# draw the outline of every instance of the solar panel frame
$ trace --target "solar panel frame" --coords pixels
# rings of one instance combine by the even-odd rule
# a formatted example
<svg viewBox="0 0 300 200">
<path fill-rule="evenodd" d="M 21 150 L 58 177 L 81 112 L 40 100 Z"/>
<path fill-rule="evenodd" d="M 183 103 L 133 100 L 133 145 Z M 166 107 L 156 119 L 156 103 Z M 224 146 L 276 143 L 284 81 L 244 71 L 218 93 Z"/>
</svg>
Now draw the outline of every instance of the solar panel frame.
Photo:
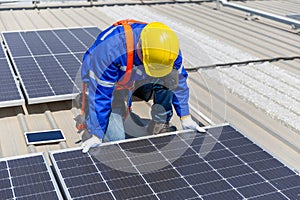
<svg viewBox="0 0 300 200">
<path fill-rule="evenodd" d="M 57 197 L 58 200 L 63 200 L 63 197 L 50 167 L 45 157 L 45 154 L 41 152 L 29 154 L 10 157 L 0 158 L 0 164 L 5 162 L 5 166 L 7 173 L 7 177 L 1 176 L 1 179 L 9 179 L 9 185 L 6 187 L 10 188 L 12 195 L 11 199 L 31 199 L 35 197 L 35 199 L 41 198 L 47 200 L 53 200 L 54 191 L 55 193 L 55 198 Z M 43 190 L 44 189 L 48 189 L 45 181 L 48 181 L 53 187 L 54 190 Z M 12 162 L 17 164 L 24 161 L 27 165 L 18 165 L 12 166 Z M 37 158 L 43 162 L 33 163 L 33 159 Z M 39 191 L 36 193 L 31 193 L 34 191 L 41 190 L 42 187 L 43 191 Z M 7 188 L 1 188 L 1 193 L 3 196 L 3 189 Z M 4 172 L 2 164 L 0 170 Z M 38 182 L 30 183 L 34 180 L 38 180 Z M 42 175 L 42 173 L 47 173 L 47 175 Z M 38 184 L 41 188 L 36 188 Z M 0 198 L 4 198 L 2 195 Z M 34 168 L 31 166 L 35 166 Z M 44 172 L 44 168 L 46 169 Z"/>
<path fill-rule="evenodd" d="M 12 67 L 9 61 L 9 59 L 6 53 L 4 52 L 6 51 L 2 44 L 1 45 L 0 49 L 1 53 L 0 58 L 1 63 L 3 60 L 6 66 L 4 66 L 0 65 L 0 67 L 8 67 L 10 72 L 10 74 L 9 74 L 13 80 L 15 88 L 12 88 L 15 90 L 9 92 L 15 92 L 16 94 L 15 98 L 8 100 L 0 100 L 0 108 L 7 107 L 17 106 L 21 106 L 25 104 L 25 100 L 19 85 L 17 78 L 14 74 L 13 68 Z M 6 87 L 5 83 L 2 83 L 1 86 L 2 88 Z M 0 95 L 3 96 L 7 95 L 6 91 L 5 93 Z M 16 97 L 17 96 L 19 97 Z"/>
<path fill-rule="evenodd" d="M 62 64 L 56 57 L 59 56 L 67 55 L 78 62 L 78 72 L 80 72 L 80 68 L 82 61 L 78 55 L 83 55 L 88 48 L 92 45 L 96 37 L 93 33 L 96 32 L 100 33 L 101 31 L 98 27 L 90 26 L 84 27 L 74 27 L 68 28 L 46 29 L 33 30 L 19 31 L 6 31 L 1 33 L 1 34 L 10 56 L 11 56 L 13 65 L 14 65 L 24 91 L 28 104 L 34 104 L 67 100 L 72 100 L 81 90 L 81 81 L 79 73 L 75 75 L 73 71 L 71 77 Z M 72 82 L 63 86 L 53 78 L 52 82 L 48 80 L 48 76 L 52 74 L 50 72 L 42 63 L 46 61 L 43 59 L 49 59 L 47 61 L 55 62 L 56 69 L 61 71 L 61 81 Z M 75 51 L 72 51 L 62 39 L 58 36 L 56 32 L 62 32 L 64 31 L 75 37 L 84 49 Z M 83 30 L 91 39 L 92 37 L 91 43 L 88 47 L 74 35 L 71 30 Z M 27 43 L 28 41 L 37 36 L 43 44 L 42 48 L 32 52 Z M 14 47 L 16 40 L 13 42 L 9 42 L 15 38 L 6 39 L 11 35 L 18 34 L 22 41 L 19 40 L 17 47 L 21 46 L 21 49 Z M 52 52 L 58 40 L 65 48 L 65 51 Z M 51 48 L 52 41 L 46 41 L 47 35 L 41 35 L 46 33 L 50 33 L 56 37 L 56 41 L 53 41 L 53 45 Z M 34 78 L 28 74 L 27 68 L 31 67 L 34 72 L 40 72 Z M 36 36 L 32 37 L 27 37 L 30 39 L 25 40 L 22 35 L 27 35 L 30 34 L 35 34 Z M 22 70 L 22 63 L 29 62 L 27 67 Z M 53 84 L 58 86 L 53 89 Z M 47 49 L 50 53 L 45 53 Z M 48 75 L 44 73 L 48 70 Z M 56 89 L 61 91 L 57 93 Z M 55 47 L 57 51 L 59 48 Z M 28 51 L 25 54 L 24 51 Z M 35 80 L 36 77 L 39 80 Z"/>
<path fill-rule="evenodd" d="M 241 151 L 237 155 L 221 142 L 230 141 L 229 136 L 222 136 L 223 133 L 230 134 L 229 124 L 224 124 L 211 127 L 208 127 L 208 134 L 216 139 L 215 145 L 209 139 L 207 144 L 200 140 L 197 135 L 193 140 L 194 133 L 189 136 L 189 132 L 178 132 L 168 133 L 156 136 L 148 136 L 116 142 L 104 143 L 98 150 L 102 152 L 100 157 L 94 158 L 90 152 L 86 159 L 79 148 L 49 152 L 50 158 L 67 195 L 68 199 L 72 199 L 74 194 L 69 194 L 68 184 L 72 182 L 73 178 L 72 170 L 76 170 L 80 173 L 84 171 L 87 166 L 91 166 L 94 169 L 88 169 L 89 173 L 97 173 L 101 175 L 101 179 L 106 185 L 107 191 L 99 194 L 111 195 L 112 199 L 133 198 L 130 194 L 121 192 L 131 188 L 132 192 L 141 195 L 138 191 L 143 190 L 145 191 L 143 198 L 150 199 L 154 198 L 158 199 L 171 198 L 175 193 L 179 199 L 187 198 L 196 199 L 237 199 L 277 197 L 283 199 L 292 199 L 293 195 L 297 194 L 294 188 L 300 189 L 300 185 L 296 186 L 300 179 L 299 174 L 286 166 L 261 148 L 251 148 L 250 152 Z M 140 152 L 138 149 L 146 148 L 147 153 L 153 147 L 157 148 L 158 154 L 163 155 L 168 165 L 157 171 L 157 175 L 144 173 L 144 171 L 151 170 L 151 165 L 161 167 L 164 160 L 157 159 L 155 156 L 144 162 L 143 157 L 136 156 L 135 154 Z M 168 148 L 169 153 L 163 149 L 173 135 L 178 136 L 189 146 L 188 151 L 184 152 L 178 159 L 172 153 L 177 147 L 181 148 L 179 140 Z M 150 187 L 152 191 L 147 191 L 145 187 L 134 185 L 132 181 L 136 181 L 137 177 L 141 178 L 143 184 Z M 295 177 L 292 181 L 294 185 L 285 186 L 277 182 L 278 178 L 287 182 L 291 176 Z M 216 129 L 224 127 L 224 131 L 221 135 L 210 133 L 210 130 Z M 126 156 L 125 160 L 119 155 L 114 145 L 118 146 Z M 126 180 L 121 191 L 116 180 Z M 124 161 L 127 159 L 131 162 L 131 167 L 135 168 L 137 173 L 133 175 L 129 164 Z M 76 157 L 76 159 L 64 160 L 64 153 L 68 153 L 68 157 Z M 278 170 L 284 168 L 284 174 L 276 174 L 273 170 Z M 168 180 L 172 180 L 183 187 L 177 188 Z M 241 148 L 244 146 L 237 144 L 235 140 L 231 145 L 235 145 L 234 148 Z M 204 150 L 196 148 L 197 145 L 205 144 Z M 72 168 L 72 162 L 76 163 L 80 168 Z M 223 150 L 229 151 L 233 155 L 223 154 Z M 89 160 L 89 165 L 83 165 L 85 159 Z M 79 199 L 85 199 L 85 195 L 77 197 Z M 180 179 L 183 179 L 189 184 L 184 186 L 184 182 Z M 133 149 L 135 153 L 127 153 Z M 65 183 L 66 178 L 71 182 Z M 233 140 L 241 138 L 235 136 Z M 206 156 L 213 156 L 207 160 Z M 97 194 L 88 194 L 97 197 Z M 139 165 L 138 162 L 145 163 Z M 265 161 L 270 162 L 266 165 Z M 252 142 L 252 145 L 258 145 Z M 226 165 L 218 164 L 220 162 Z M 208 148 L 209 144 L 212 148 Z M 246 160 L 250 161 L 248 164 Z M 131 172 L 127 174 L 124 172 Z M 75 195 L 82 195 L 78 193 Z M 180 195 L 187 195 L 186 197 Z M 247 139 L 244 135 L 243 138 Z"/>
</svg>

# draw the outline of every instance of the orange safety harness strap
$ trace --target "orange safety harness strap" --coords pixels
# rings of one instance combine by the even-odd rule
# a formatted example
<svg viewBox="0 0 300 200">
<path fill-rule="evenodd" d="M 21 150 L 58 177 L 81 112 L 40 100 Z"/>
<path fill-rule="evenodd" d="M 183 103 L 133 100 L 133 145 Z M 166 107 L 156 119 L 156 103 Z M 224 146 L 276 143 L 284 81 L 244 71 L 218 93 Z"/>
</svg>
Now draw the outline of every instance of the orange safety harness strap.
<svg viewBox="0 0 300 200">
<path fill-rule="evenodd" d="M 134 39 L 132 29 L 130 23 L 136 23 L 147 24 L 144 22 L 142 22 L 131 19 L 126 19 L 128 20 L 121 20 L 113 24 L 114 26 L 121 25 L 123 26 L 126 40 L 127 59 L 127 63 L 125 75 L 121 81 L 117 83 L 116 88 L 117 90 L 124 89 L 128 89 L 132 88 L 132 85 L 128 86 L 125 85 L 130 81 L 130 80 L 132 72 L 132 69 L 134 57 Z"/>
<path fill-rule="evenodd" d="M 126 40 L 127 59 L 127 63 L 126 70 L 125 74 L 123 78 L 120 82 L 118 82 L 116 86 L 116 90 L 127 89 L 132 90 L 134 85 L 134 81 L 131 85 L 128 85 L 128 81 L 129 82 L 131 77 L 133 64 L 134 56 L 134 39 L 132 29 L 130 23 L 134 23 L 147 24 L 146 22 L 143 22 L 131 19 L 127 19 L 125 20 L 121 20 L 113 24 L 115 26 L 121 25 L 123 26 Z M 129 105 L 128 108 L 127 107 L 126 112 L 123 118 L 125 120 L 127 117 L 129 113 L 130 109 Z"/>
</svg>

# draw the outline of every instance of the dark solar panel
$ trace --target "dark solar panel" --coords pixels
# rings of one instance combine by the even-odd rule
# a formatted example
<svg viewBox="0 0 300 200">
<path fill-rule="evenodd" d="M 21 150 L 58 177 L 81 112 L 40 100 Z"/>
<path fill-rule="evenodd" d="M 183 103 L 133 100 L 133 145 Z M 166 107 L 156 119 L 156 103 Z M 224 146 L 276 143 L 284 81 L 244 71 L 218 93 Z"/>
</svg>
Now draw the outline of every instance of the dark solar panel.
<svg viewBox="0 0 300 200">
<path fill-rule="evenodd" d="M 259 147 L 229 125 L 226 125 L 208 129 L 208 134 L 204 135 L 188 132 L 141 139 L 100 146 L 99 148 L 91 150 L 88 154 L 84 154 L 78 149 L 49 152 L 55 170 L 58 174 L 64 190 L 68 199 L 171 199 L 288 199 L 297 199 L 300 194 L 300 176 Z M 251 151 L 236 151 L 242 147 Z"/>
<path fill-rule="evenodd" d="M 298 20 L 300 21 L 300 14 L 294 14 L 290 15 L 287 15 L 287 17 Z"/>
<path fill-rule="evenodd" d="M 39 55 L 44 55 L 51 54 L 47 46 L 45 46 L 43 42 L 39 36 L 37 32 L 33 31 L 29 31 L 27 32 L 20 32 L 20 37 L 21 37 L 23 42 L 25 42 L 26 47 L 30 50 L 30 54 L 34 56 Z M 8 42 L 8 46 L 10 43 L 10 41 L 5 40 Z M 11 48 L 10 45 L 9 48 Z"/>
<path fill-rule="evenodd" d="M 9 47 L 10 54 L 14 57 L 23 57 L 21 56 L 27 57 L 25 56 L 30 57 L 31 55 L 31 54 L 29 50 L 23 40 L 22 41 L 21 33 L 17 32 L 7 32 L 2 33 L 4 41 Z"/>
<path fill-rule="evenodd" d="M 91 46 L 100 30 L 95 27 L 88 27 L 86 28 L 56 29 L 52 30 L 27 31 L 17 32 L 6 32 L 2 33 L 4 40 L 14 64 L 23 87 L 29 104 L 55 101 L 72 99 L 81 89 L 81 85 L 79 75 L 82 58 L 86 50 Z"/>
<path fill-rule="evenodd" d="M 70 52 L 68 48 L 60 39 L 54 32 L 47 30 L 43 30 L 45 31 L 39 31 L 38 33 L 41 38 L 45 43 L 45 44 L 49 49 L 51 52 L 55 52 L 55 54 L 69 54 Z"/>
<path fill-rule="evenodd" d="M 92 44 L 93 44 L 94 41 L 97 36 L 92 35 L 88 30 L 84 29 L 70 29 L 71 34 L 73 35 L 86 46 L 88 46 L 88 47 Z M 99 32 L 98 33 L 99 35 Z"/>
<path fill-rule="evenodd" d="M 21 157 L 8 158 L 0 159 L 0 192 L 1 196 L 0 199 L 36 199 L 50 200 L 63 199 L 61 195 L 52 173 L 44 158 L 43 154 L 39 153 L 40 154 L 32 154 Z"/>
<path fill-rule="evenodd" d="M 58 29 L 53 31 L 63 42 L 68 48 L 72 52 L 81 52 L 87 49 L 92 43 L 88 46 L 84 46 L 86 45 L 78 38 L 73 34 L 72 33 L 70 30 L 66 29 Z M 86 36 L 88 36 L 87 34 Z"/>
<path fill-rule="evenodd" d="M 28 145 L 33 144 L 40 144 L 51 143 L 55 143 L 63 141 L 65 141 L 65 138 L 63 133 L 62 130 L 49 130 L 47 131 L 41 131 L 31 132 L 27 132 L 23 133 L 25 134 L 26 141 Z"/>
<path fill-rule="evenodd" d="M 0 59 L 6 58 L 4 51 L 1 45 L 0 52 Z"/>
<path fill-rule="evenodd" d="M 84 29 L 89 33 L 89 34 L 95 38 L 99 35 L 99 31 L 96 29 L 92 27 L 88 27 Z"/>
<path fill-rule="evenodd" d="M 0 91 L 0 107 L 15 106 L 24 104 L 24 100 L 19 87 L 13 74 L 12 68 L 11 68 L 10 64 L 9 64 L 1 44 L 0 49 L 0 86 L 1 84 Z"/>
</svg>

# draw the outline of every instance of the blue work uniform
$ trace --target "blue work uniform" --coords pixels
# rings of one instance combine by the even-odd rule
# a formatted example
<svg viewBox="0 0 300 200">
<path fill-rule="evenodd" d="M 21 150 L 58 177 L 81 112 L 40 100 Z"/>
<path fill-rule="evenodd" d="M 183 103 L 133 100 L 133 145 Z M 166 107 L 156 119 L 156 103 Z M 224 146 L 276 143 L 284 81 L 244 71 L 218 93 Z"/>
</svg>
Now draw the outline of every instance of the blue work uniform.
<svg viewBox="0 0 300 200">
<path fill-rule="evenodd" d="M 89 132 L 96 135 L 102 139 L 107 129 L 107 128 L 112 109 L 113 95 L 116 85 L 116 83 L 120 81 L 126 72 L 127 60 L 126 40 L 123 25 L 119 25 L 115 26 L 111 26 L 100 33 L 94 43 L 86 52 L 83 58 L 81 74 L 82 81 L 88 85 L 88 102 L 89 110 L 86 122 Z M 181 53 L 180 51 L 178 56 L 174 63 L 174 69 L 178 70 L 178 86 L 173 91 L 172 103 L 179 117 L 189 115 L 189 109 L 188 105 L 189 95 L 189 89 L 186 82 L 188 75 L 183 66 Z M 150 78 L 145 71 L 142 63 L 137 54 L 136 47 L 139 40 L 141 31 L 147 24 L 133 23 L 131 25 L 134 38 L 134 57 L 131 77 L 129 82 L 126 84 L 131 85 L 136 81 L 141 81 Z"/>
</svg>

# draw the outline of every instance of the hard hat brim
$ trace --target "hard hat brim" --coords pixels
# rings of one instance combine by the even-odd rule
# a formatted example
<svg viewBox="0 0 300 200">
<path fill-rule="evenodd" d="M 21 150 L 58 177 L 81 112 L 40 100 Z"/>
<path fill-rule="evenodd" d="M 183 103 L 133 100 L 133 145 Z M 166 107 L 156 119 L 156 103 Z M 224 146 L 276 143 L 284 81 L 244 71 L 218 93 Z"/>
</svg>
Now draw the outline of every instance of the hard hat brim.
<svg viewBox="0 0 300 200">
<path fill-rule="evenodd" d="M 167 75 L 172 72 L 173 65 L 167 66 L 163 68 L 160 68 L 158 71 L 156 66 L 155 68 L 155 64 L 150 64 L 144 63 L 144 66 L 146 74 L 152 77 L 158 78 L 163 77 Z"/>
</svg>

